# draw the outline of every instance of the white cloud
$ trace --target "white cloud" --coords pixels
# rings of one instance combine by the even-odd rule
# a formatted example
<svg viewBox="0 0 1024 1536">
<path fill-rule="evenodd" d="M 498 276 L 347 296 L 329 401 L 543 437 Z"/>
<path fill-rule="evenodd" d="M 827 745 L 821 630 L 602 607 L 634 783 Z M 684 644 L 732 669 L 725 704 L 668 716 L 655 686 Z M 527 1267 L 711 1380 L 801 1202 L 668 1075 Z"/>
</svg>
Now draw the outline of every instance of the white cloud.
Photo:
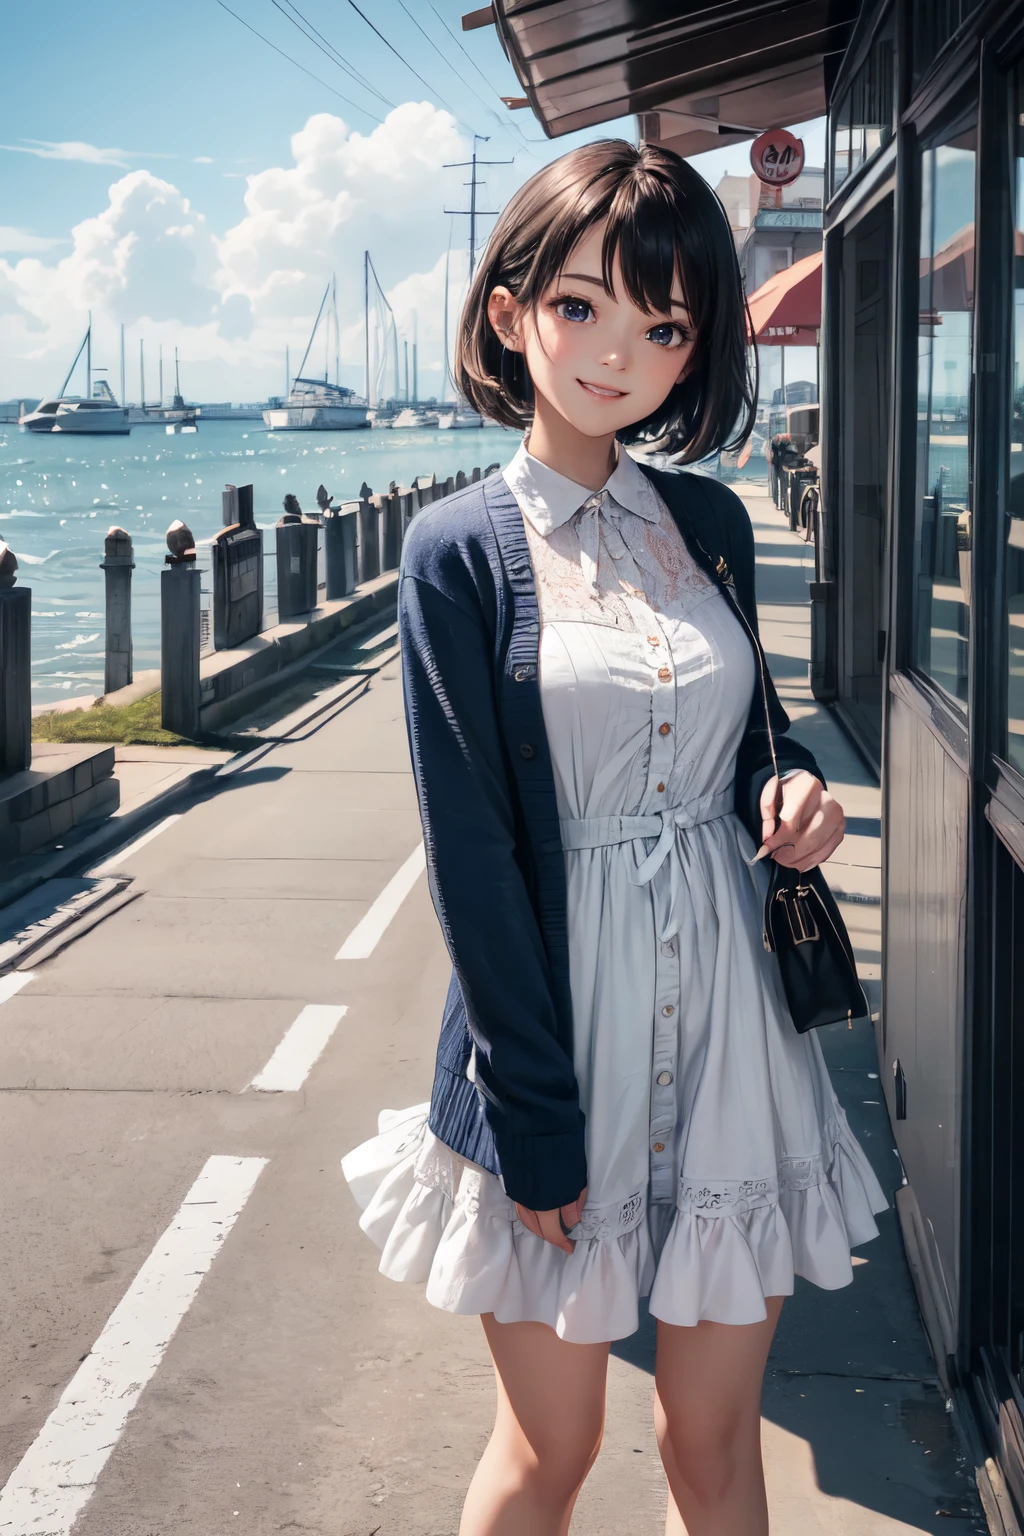
<svg viewBox="0 0 1024 1536">
<path fill-rule="evenodd" d="M 17 254 L 43 252 L 68 243 L 64 238 L 41 237 L 27 230 L 11 226 L 0 225 L 0 253 L 13 253 Z"/>
<path fill-rule="evenodd" d="M 414 310 L 418 317 L 420 368 L 432 373 L 441 362 L 444 256 L 451 225 L 443 204 L 458 197 L 464 173 L 444 170 L 445 162 L 467 159 L 467 146 L 450 114 L 424 102 L 399 105 L 371 134 L 356 133 L 331 113 L 313 115 L 292 139 L 290 163 L 247 175 L 243 216 L 218 239 L 181 189 L 147 169 L 132 170 L 110 185 L 106 207 L 71 230 L 70 253 L 46 261 L 41 245 L 9 244 L 20 259 L 0 260 L 0 395 L 52 388 L 70 361 L 90 309 L 94 317 L 94 354 L 112 367 L 122 321 L 128 329 L 130 379 L 134 377 L 139 338 L 145 338 L 148 380 L 157 344 L 181 350 L 183 381 L 190 393 L 207 398 L 246 398 L 278 387 L 286 344 L 296 367 L 327 281 L 337 273 L 342 362 L 351 383 L 362 373 L 363 249 L 369 247 L 404 334 L 412 338 Z M 452 253 L 452 326 L 465 272 L 465 256 Z"/>
<path fill-rule="evenodd" d="M 203 155 L 194 157 L 192 163 L 197 164 L 210 164 L 214 163 L 212 157 Z"/>
<path fill-rule="evenodd" d="M 157 159 L 170 159 L 175 157 L 169 154 L 135 152 L 117 148 L 103 148 L 81 141 L 63 141 L 57 142 L 27 139 L 18 144 L 0 144 L 0 149 L 28 154 L 43 159 L 78 162 L 126 169 L 131 160 L 140 158 Z"/>
</svg>

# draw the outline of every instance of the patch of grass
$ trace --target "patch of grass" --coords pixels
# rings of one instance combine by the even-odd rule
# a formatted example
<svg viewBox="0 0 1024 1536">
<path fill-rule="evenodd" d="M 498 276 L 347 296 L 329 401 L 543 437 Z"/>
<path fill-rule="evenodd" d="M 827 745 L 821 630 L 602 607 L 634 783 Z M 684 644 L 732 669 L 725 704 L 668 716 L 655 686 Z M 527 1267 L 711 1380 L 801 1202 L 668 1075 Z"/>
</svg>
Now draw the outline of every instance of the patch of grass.
<svg viewBox="0 0 1024 1536">
<path fill-rule="evenodd" d="M 173 745 L 194 744 L 185 738 L 163 729 L 161 723 L 161 695 L 159 691 L 124 706 L 99 705 L 80 710 L 48 712 L 32 717 L 32 741 L 54 743 L 112 743 L 122 745 Z"/>
</svg>

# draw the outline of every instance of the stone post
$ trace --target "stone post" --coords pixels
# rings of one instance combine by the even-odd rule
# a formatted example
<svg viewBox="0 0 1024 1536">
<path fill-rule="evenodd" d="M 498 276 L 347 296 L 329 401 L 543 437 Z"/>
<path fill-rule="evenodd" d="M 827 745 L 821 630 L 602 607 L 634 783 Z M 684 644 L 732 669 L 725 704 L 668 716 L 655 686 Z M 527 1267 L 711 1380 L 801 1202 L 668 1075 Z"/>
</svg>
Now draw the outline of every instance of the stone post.
<svg viewBox="0 0 1024 1536">
<path fill-rule="evenodd" d="M 459 470 L 456 475 L 454 485 L 454 490 L 464 489 L 468 482 L 464 471 Z"/>
<path fill-rule="evenodd" d="M 355 593 L 358 577 L 357 528 L 359 502 L 351 502 L 339 508 L 329 507 L 324 510 L 324 528 L 326 575 L 326 597 L 329 602 Z"/>
<path fill-rule="evenodd" d="M 161 715 L 163 728 L 194 740 L 199 735 L 200 678 L 199 674 L 201 582 L 192 532 L 181 521 L 175 521 L 167 532 L 168 555 L 161 576 Z"/>
<path fill-rule="evenodd" d="M 276 525 L 276 551 L 279 622 L 313 611 L 317 604 L 317 580 L 318 522 L 305 522 L 299 512 L 287 509 Z M 294 498 L 286 498 L 286 507 Z"/>
<path fill-rule="evenodd" d="M 7 545 L 0 540 L 0 779 L 27 770 L 31 765 L 31 589 L 16 587 L 17 559 Z"/>
<path fill-rule="evenodd" d="M 105 576 L 106 643 L 105 654 L 104 692 L 108 694 L 127 686 L 133 681 L 133 655 L 131 601 L 132 572 L 135 567 L 131 535 L 119 527 L 112 527 L 106 536 L 103 559 L 100 564 Z"/>
<path fill-rule="evenodd" d="M 360 498 L 358 513 L 359 551 L 359 580 L 361 584 L 376 578 L 380 573 L 379 514 L 378 504 L 382 498 L 370 496 Z"/>
<path fill-rule="evenodd" d="M 383 501 L 381 512 L 381 571 L 397 570 L 400 561 L 402 540 L 402 495 L 397 486 Z"/>
</svg>

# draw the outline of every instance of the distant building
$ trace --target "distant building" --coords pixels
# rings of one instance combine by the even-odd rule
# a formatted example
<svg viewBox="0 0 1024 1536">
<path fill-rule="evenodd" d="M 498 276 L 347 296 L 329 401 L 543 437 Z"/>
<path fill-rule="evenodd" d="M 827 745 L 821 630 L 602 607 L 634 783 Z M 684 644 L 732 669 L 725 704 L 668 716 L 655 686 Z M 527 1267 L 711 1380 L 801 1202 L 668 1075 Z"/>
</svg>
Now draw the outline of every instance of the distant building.
<svg viewBox="0 0 1024 1536">
<path fill-rule="evenodd" d="M 756 176 L 725 175 L 714 188 L 725 209 L 732 229 L 747 292 L 752 293 L 778 272 L 822 248 L 822 216 L 824 173 L 823 168 L 806 168 L 799 178 L 788 187 L 773 189 L 764 187 Z"/>
</svg>

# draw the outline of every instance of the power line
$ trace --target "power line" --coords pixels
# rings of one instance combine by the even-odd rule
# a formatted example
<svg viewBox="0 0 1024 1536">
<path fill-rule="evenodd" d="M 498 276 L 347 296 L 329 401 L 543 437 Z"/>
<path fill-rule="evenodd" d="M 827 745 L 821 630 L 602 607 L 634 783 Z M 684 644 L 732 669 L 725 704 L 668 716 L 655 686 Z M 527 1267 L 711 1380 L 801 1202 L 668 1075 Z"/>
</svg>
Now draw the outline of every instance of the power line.
<svg viewBox="0 0 1024 1536">
<path fill-rule="evenodd" d="M 366 15 L 353 0 L 346 0 L 350 6 L 372 30 L 385 45 L 422 84 L 458 119 L 458 114 L 450 105 L 408 62 L 386 37 Z"/>
<path fill-rule="evenodd" d="M 500 94 L 497 89 L 484 73 L 455 33 L 450 28 L 442 15 L 433 4 L 432 0 L 428 0 L 428 4 L 446 32 L 476 71 L 487 87 L 501 100 Z M 488 108 L 495 120 L 508 131 L 509 128 L 516 133 L 525 147 L 531 142 L 545 142 L 538 140 L 530 141 L 514 121 L 505 121 L 492 108 Z M 532 151 L 526 151 L 532 155 Z"/>
<path fill-rule="evenodd" d="M 461 73 L 456 70 L 450 59 L 443 54 L 436 44 L 404 2 L 404 0 L 398 0 L 398 4 L 441 59 L 443 63 L 455 73 L 457 78 L 476 98 L 488 112 L 494 115 L 490 106 L 469 83 Z"/>
<path fill-rule="evenodd" d="M 218 5 L 281 56 L 338 98 L 357 111 L 362 113 L 380 126 L 382 121 L 377 118 L 364 107 L 347 98 L 302 65 L 261 33 L 229 7 L 224 0 L 215 0 Z"/>
<path fill-rule="evenodd" d="M 357 83 L 381 100 L 387 106 L 392 108 L 396 105 L 380 92 L 363 76 L 350 68 L 338 51 L 308 20 L 291 1 L 287 0 L 289 10 L 295 15 L 289 15 L 279 0 L 272 0 L 272 3 L 285 17 L 296 28 L 333 63 Z"/>
</svg>

